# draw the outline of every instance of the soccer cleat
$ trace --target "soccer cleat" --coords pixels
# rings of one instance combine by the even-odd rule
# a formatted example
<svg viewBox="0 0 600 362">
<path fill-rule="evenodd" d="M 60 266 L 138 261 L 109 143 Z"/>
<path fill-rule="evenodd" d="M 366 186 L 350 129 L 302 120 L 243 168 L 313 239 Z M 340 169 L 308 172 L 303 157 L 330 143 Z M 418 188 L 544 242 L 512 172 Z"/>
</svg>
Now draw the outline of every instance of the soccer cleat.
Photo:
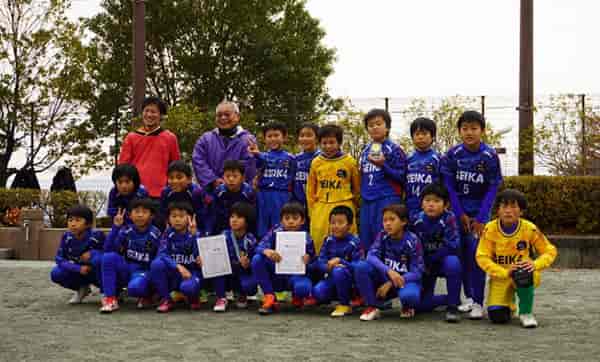
<svg viewBox="0 0 600 362">
<path fill-rule="evenodd" d="M 201 309 L 201 305 L 202 305 L 199 299 L 200 298 L 194 298 L 189 300 L 190 304 L 189 305 L 191 310 L 195 311 Z"/>
<path fill-rule="evenodd" d="M 350 306 L 343 305 L 339 304 L 341 305 L 337 305 L 335 309 L 330 315 L 332 317 L 343 317 L 347 315 L 351 315 L 352 313 L 352 307 Z"/>
<path fill-rule="evenodd" d="M 473 303 L 471 310 L 469 314 L 469 319 L 474 320 L 479 320 L 483 318 L 483 309 L 481 305 L 477 303 Z"/>
<path fill-rule="evenodd" d="M 207 303 L 208 301 L 208 295 L 209 295 L 207 290 L 201 288 L 199 296 L 200 303 Z"/>
<path fill-rule="evenodd" d="M 225 312 L 227 308 L 228 302 L 229 301 L 225 298 L 217 298 L 214 305 L 213 310 L 215 312 Z"/>
<path fill-rule="evenodd" d="M 304 302 L 304 306 L 309 306 L 307 307 L 315 306 L 319 304 L 317 299 L 315 297 L 311 296 L 304 298 L 303 304 Z"/>
<path fill-rule="evenodd" d="M 184 294 L 178 291 L 173 291 L 172 293 L 171 291 L 170 297 L 173 303 L 177 303 L 184 302 L 186 298 Z"/>
<path fill-rule="evenodd" d="M 283 291 L 281 292 L 275 292 L 276 298 L 278 302 L 283 302 L 287 301 L 289 297 L 289 293 L 287 291 Z"/>
<path fill-rule="evenodd" d="M 359 307 L 364 305 L 364 299 L 360 296 L 355 296 L 351 301 L 351 306 L 354 307 Z"/>
<path fill-rule="evenodd" d="M 265 315 L 267 315 L 273 313 L 277 308 L 277 303 L 276 298 L 274 294 L 265 294 L 263 300 L 262 306 L 258 310 L 260 314 Z"/>
<path fill-rule="evenodd" d="M 464 313 L 470 312 L 473 306 L 473 299 L 469 298 L 467 298 L 462 304 L 458 306 L 458 311 Z"/>
<path fill-rule="evenodd" d="M 87 285 L 79 288 L 79 290 L 75 292 L 71 298 L 68 302 L 70 304 L 78 304 L 82 303 L 83 299 L 88 296 L 91 292 L 91 289 L 89 285 Z"/>
<path fill-rule="evenodd" d="M 415 309 L 413 308 L 406 307 L 402 307 L 400 314 L 400 317 L 405 319 L 412 318 L 415 316 Z"/>
<path fill-rule="evenodd" d="M 100 309 L 101 314 L 102 313 L 111 313 L 119 309 L 119 306 L 118 301 L 116 297 L 103 297 L 101 301 L 102 305 Z"/>
<path fill-rule="evenodd" d="M 136 304 L 137 309 L 144 309 L 148 307 L 152 306 L 152 298 L 150 297 L 143 297 L 137 299 L 137 306 Z"/>
<path fill-rule="evenodd" d="M 239 309 L 246 309 L 248 306 L 248 300 L 247 296 L 243 295 L 239 295 L 235 306 Z"/>
<path fill-rule="evenodd" d="M 539 325 L 538 324 L 533 314 L 523 314 L 519 315 L 520 322 L 522 327 L 527 328 L 535 328 Z"/>
<path fill-rule="evenodd" d="M 379 318 L 380 316 L 380 311 L 378 308 L 374 307 L 369 307 L 361 314 L 360 319 L 362 321 L 371 321 Z"/>
<path fill-rule="evenodd" d="M 459 323 L 461 318 L 459 313 L 458 312 L 457 307 L 453 306 L 454 307 L 448 307 L 446 311 L 446 315 L 445 318 L 446 322 L 451 323 Z"/>
<path fill-rule="evenodd" d="M 169 299 L 163 299 L 160 303 L 156 310 L 157 312 L 162 313 L 167 313 L 173 308 L 174 304 L 174 302 Z"/>
<path fill-rule="evenodd" d="M 292 299 L 292 305 L 297 308 L 301 308 L 304 306 L 304 302 L 303 298 L 298 297 L 294 296 Z"/>
</svg>

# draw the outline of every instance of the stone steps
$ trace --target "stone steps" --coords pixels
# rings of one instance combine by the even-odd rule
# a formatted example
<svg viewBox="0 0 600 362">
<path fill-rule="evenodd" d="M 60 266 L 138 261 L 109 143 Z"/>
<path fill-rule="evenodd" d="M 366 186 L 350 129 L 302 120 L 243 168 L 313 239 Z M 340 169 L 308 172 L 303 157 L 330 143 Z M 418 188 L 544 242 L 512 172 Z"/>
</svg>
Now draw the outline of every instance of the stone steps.
<svg viewBox="0 0 600 362">
<path fill-rule="evenodd" d="M 5 248 L 0 248 L 0 260 L 12 259 L 14 256 L 14 251 L 13 249 Z"/>
</svg>

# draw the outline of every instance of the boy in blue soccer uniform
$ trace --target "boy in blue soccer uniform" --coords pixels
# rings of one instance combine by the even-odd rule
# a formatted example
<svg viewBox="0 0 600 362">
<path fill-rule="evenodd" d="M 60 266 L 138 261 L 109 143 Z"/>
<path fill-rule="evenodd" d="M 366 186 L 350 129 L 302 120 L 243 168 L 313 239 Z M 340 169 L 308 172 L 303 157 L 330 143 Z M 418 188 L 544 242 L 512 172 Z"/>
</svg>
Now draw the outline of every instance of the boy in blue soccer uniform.
<svg viewBox="0 0 600 362">
<path fill-rule="evenodd" d="M 502 182 L 502 177 L 499 159 L 494 149 L 481 141 L 485 128 L 485 121 L 482 115 L 476 111 L 465 111 L 458 120 L 457 127 L 463 143 L 453 147 L 442 157 L 440 168 L 444 183 L 449 193 L 451 206 L 454 213 L 460 221 L 461 243 L 462 247 L 463 285 L 464 293 L 470 300 L 459 307 L 459 311 L 470 312 L 469 319 L 481 319 L 483 315 L 483 305 L 485 282 L 485 274 L 475 261 L 475 254 L 484 225 L 489 221 L 492 206 L 498 189 Z"/>
<path fill-rule="evenodd" d="M 379 109 L 373 109 L 364 116 L 364 124 L 372 141 L 365 148 L 361 154 L 359 162 L 359 169 L 361 176 L 361 181 L 360 185 L 362 202 L 360 209 L 360 239 L 364 249 L 368 250 L 382 226 L 382 211 L 385 206 L 396 203 L 400 203 L 405 182 L 406 170 L 406 156 L 403 150 L 396 144 L 391 141 L 388 137 L 391 126 L 391 117 L 387 111 Z"/>
<path fill-rule="evenodd" d="M 206 235 L 206 227 L 205 223 L 206 217 L 206 204 L 208 201 L 203 190 L 196 184 L 192 182 L 192 172 L 191 167 L 184 161 L 178 160 L 170 163 L 167 172 L 167 186 L 162 190 L 160 200 L 159 222 L 154 223 L 164 228 L 168 215 L 168 205 L 174 202 L 186 202 L 192 205 L 195 213 L 198 230 L 201 234 Z"/>
<path fill-rule="evenodd" d="M 293 199 L 302 204 L 305 208 L 307 207 L 306 192 L 306 186 L 312 160 L 319 154 L 318 145 L 318 136 L 319 128 L 316 124 L 310 123 L 305 123 L 301 125 L 298 135 L 298 143 L 302 151 L 295 156 L 296 160 L 296 170 L 293 189 Z M 308 219 L 305 227 L 309 229 Z"/>
<path fill-rule="evenodd" d="M 137 308 L 144 308 L 151 303 L 150 299 L 151 289 L 149 271 L 151 262 L 157 254 L 160 242 L 161 231 L 151 223 L 154 207 L 152 200 L 146 198 L 132 200 L 129 206 L 129 213 L 132 221 L 132 225 L 124 225 L 125 210 L 119 210 L 113 221 L 113 226 L 105 243 L 102 264 L 102 281 L 103 293 L 101 313 L 110 313 L 119 309 L 118 298 L 118 291 L 123 287 L 127 286 L 129 296 L 138 298 Z"/>
<path fill-rule="evenodd" d="M 232 268 L 232 275 L 220 279 L 215 288 L 219 299 L 215 305 L 214 311 L 221 312 L 226 310 L 228 302 L 225 296 L 225 281 L 238 295 L 236 306 L 241 309 L 247 308 L 248 301 L 247 296 L 257 294 L 257 282 L 252 272 L 251 264 L 258 242 L 250 230 L 254 228 L 256 217 L 254 206 L 245 202 L 238 202 L 232 206 L 229 221 L 229 228 L 224 233 L 226 240 Z"/>
<path fill-rule="evenodd" d="M 314 245 L 310 235 L 306 232 L 306 253 L 303 257 L 303 261 L 307 266 L 306 275 L 283 275 L 275 273 L 275 263 L 281 262 L 281 256 L 276 250 L 276 236 L 278 232 L 293 231 L 305 231 L 304 223 L 305 217 L 304 207 L 296 202 L 285 203 L 281 211 L 281 224 L 274 227 L 269 232 L 260 242 L 251 263 L 254 274 L 264 294 L 263 304 L 259 310 L 259 314 L 270 314 L 277 310 L 278 306 L 274 292 L 291 290 L 293 298 L 292 304 L 297 307 L 316 304 L 316 300 L 310 297 L 312 282 L 309 276 L 310 264 L 315 256 Z"/>
<path fill-rule="evenodd" d="M 168 206 L 168 221 L 169 225 L 163 235 L 157 257 L 152 261 L 150 269 L 150 276 L 152 283 L 161 299 L 157 312 L 166 313 L 173 309 L 174 303 L 171 297 L 171 292 L 178 291 L 184 295 L 193 311 L 200 309 L 199 294 L 202 281 L 202 277 L 199 265 L 196 229 L 192 206 L 185 202 L 174 202 Z"/>
<path fill-rule="evenodd" d="M 313 289 L 313 295 L 319 303 L 327 303 L 337 299 L 339 303 L 331 314 L 332 317 L 342 317 L 352 313 L 351 298 L 351 293 L 353 285 L 353 265 L 360 260 L 361 254 L 360 241 L 357 236 L 350 233 L 350 228 L 353 222 L 353 212 L 348 206 L 337 206 L 330 212 L 330 225 L 331 233 L 325 240 L 321 248 L 319 256 L 316 262 L 316 267 L 323 275 L 327 275 L 325 279 L 321 280 Z"/>
<path fill-rule="evenodd" d="M 449 203 L 449 196 L 447 191 L 439 182 L 427 186 L 421 191 L 422 211 L 415 216 L 412 229 L 421 241 L 424 251 L 425 270 L 422 281 L 423 287 L 422 299 L 417 309 L 420 312 L 429 312 L 441 305 L 447 306 L 446 313 L 446 321 L 452 323 L 461 321 L 457 308 L 460 303 L 461 278 L 462 272 L 460 260 L 458 256 L 460 249 L 460 240 L 457 220 L 452 211 L 448 211 Z M 438 277 L 446 278 L 447 295 L 434 295 L 436 282 Z"/>
<path fill-rule="evenodd" d="M 380 317 L 380 307 L 384 301 L 398 297 L 402 304 L 401 316 L 405 318 L 413 317 L 421 296 L 421 280 L 424 269 L 423 253 L 422 246 L 417 236 L 405 229 L 408 224 L 408 210 L 403 204 L 393 204 L 383 208 L 383 225 L 384 231 L 379 234 L 368 252 L 367 259 L 356 263 L 354 270 L 355 281 L 361 295 L 365 300 L 367 307 L 360 316 L 360 320 L 369 321 Z"/>
<path fill-rule="evenodd" d="M 69 300 L 69 304 L 79 304 L 91 292 L 90 284 L 101 286 L 100 271 L 105 237 L 102 231 L 92 229 L 93 215 L 91 210 L 85 206 L 73 206 L 67 212 L 67 224 L 68 230 L 63 235 L 55 257 L 56 265 L 52 270 L 50 276 L 53 282 L 65 288 L 76 291 L 73 297 Z"/>
<path fill-rule="evenodd" d="M 114 186 L 109 192 L 108 201 L 107 214 L 112 220 L 116 216 L 119 209 L 127 210 L 130 202 L 135 198 L 144 198 L 149 196 L 144 186 L 140 184 L 140 177 L 137 169 L 134 165 L 128 164 L 120 164 L 113 169 L 112 178 Z M 128 214 L 125 214 L 125 224 L 132 224 Z"/>
<path fill-rule="evenodd" d="M 406 202 L 409 212 L 409 218 L 411 222 L 415 220 L 416 216 L 421 210 L 421 190 L 428 185 L 433 183 L 440 182 L 439 166 L 441 158 L 440 154 L 431 147 L 436 135 L 436 125 L 433 120 L 421 117 L 414 120 L 410 126 L 410 132 L 413 143 L 415 147 L 415 151 L 408 157 L 408 161 L 406 181 Z"/>
<path fill-rule="evenodd" d="M 284 125 L 280 123 L 274 122 L 264 127 L 263 132 L 266 145 L 269 151 L 265 152 L 260 152 L 257 145 L 252 143 L 247 150 L 256 158 L 258 185 L 257 203 L 258 209 L 258 218 L 257 233 L 259 237 L 264 236 L 273 226 L 279 222 L 279 218 L 280 212 L 284 204 L 290 200 L 291 191 L 295 174 L 296 165 L 294 156 L 282 149 L 284 143 L 287 136 L 287 131 Z"/>
<path fill-rule="evenodd" d="M 206 229 L 208 234 L 213 235 L 219 234 L 228 229 L 232 206 L 239 202 L 244 202 L 256 207 L 256 196 L 254 191 L 250 185 L 244 181 L 244 175 L 245 169 L 242 162 L 235 160 L 225 160 L 223 168 L 223 177 L 224 183 L 216 187 L 210 201 L 209 211 L 207 213 Z M 254 229 L 248 231 L 254 232 Z"/>
</svg>

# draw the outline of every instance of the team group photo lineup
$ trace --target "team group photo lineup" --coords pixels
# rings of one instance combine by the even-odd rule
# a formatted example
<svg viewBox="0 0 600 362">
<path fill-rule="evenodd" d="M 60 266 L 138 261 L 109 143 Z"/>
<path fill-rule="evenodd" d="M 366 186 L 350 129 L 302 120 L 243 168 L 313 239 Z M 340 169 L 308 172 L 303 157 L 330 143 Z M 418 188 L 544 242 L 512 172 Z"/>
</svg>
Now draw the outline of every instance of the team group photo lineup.
<svg viewBox="0 0 600 362">
<path fill-rule="evenodd" d="M 357 160 L 342 149 L 346 130 L 335 123 L 304 123 L 294 129 L 276 119 L 265 122 L 257 136 L 241 127 L 238 103 L 226 100 L 216 106 L 214 129 L 202 134 L 193 147 L 191 164 L 182 160 L 176 135 L 161 125 L 168 108 L 158 96 L 144 98 L 140 127 L 128 133 L 122 143 L 117 166 L 113 168 L 107 211 L 112 226 L 107 233 L 95 228 L 92 209 L 78 204 L 67 210 L 67 230 L 62 237 L 50 278 L 53 283 L 73 291 L 69 304 L 81 304 L 94 286 L 101 294 L 100 313 L 115 313 L 122 304 L 134 299 L 138 309 L 154 309 L 160 313 L 186 308 L 200 313 L 245 309 L 265 315 L 285 311 L 284 305 L 300 310 L 330 306 L 329 316 L 336 318 L 358 316 L 361 321 L 371 321 L 398 313 L 402 319 L 443 309 L 443 320 L 454 324 L 466 318 L 504 325 L 516 317 L 523 328 L 536 328 L 538 323 L 533 313 L 535 289 L 540 286 L 541 272 L 552 265 L 558 250 L 537 226 L 525 218 L 528 196 L 517 189 L 504 188 L 498 153 L 483 140 L 489 123 L 479 111 L 466 110 L 452 123 L 461 142 L 446 150 L 435 149 L 436 121 L 422 116 L 411 121 L 408 133 L 415 151 L 408 154 L 390 136 L 392 121 L 389 111 L 376 108 L 367 112 L 361 122 L 369 137 Z M 444 281 L 445 295 L 435 288 L 439 277 Z"/>
</svg>

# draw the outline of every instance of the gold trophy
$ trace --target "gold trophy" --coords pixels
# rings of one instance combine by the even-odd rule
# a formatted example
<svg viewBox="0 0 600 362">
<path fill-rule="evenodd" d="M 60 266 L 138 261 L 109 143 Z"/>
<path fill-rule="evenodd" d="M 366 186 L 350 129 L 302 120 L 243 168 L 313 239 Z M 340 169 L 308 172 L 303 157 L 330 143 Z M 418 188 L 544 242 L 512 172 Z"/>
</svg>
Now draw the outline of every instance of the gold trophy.
<svg viewBox="0 0 600 362">
<path fill-rule="evenodd" d="M 380 143 L 372 143 L 369 154 L 371 157 L 372 158 L 377 160 L 378 159 L 382 158 L 383 155 L 382 150 L 382 144 Z"/>
</svg>

